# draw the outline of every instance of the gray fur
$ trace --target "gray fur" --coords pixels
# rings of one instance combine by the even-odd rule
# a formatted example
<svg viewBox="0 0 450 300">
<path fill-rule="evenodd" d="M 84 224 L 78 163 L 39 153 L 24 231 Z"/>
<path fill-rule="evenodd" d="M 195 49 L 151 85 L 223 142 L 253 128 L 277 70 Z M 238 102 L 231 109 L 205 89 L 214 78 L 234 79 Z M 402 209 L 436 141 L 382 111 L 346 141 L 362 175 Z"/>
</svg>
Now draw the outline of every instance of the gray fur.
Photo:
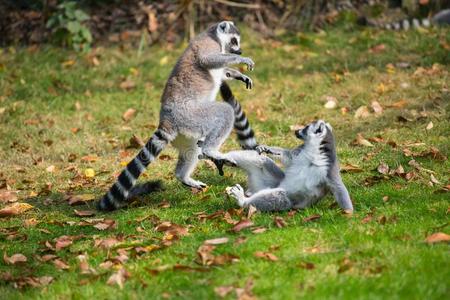
<svg viewBox="0 0 450 300">
<path fill-rule="evenodd" d="M 260 146 L 256 147 L 258 152 L 265 152 L 279 158 L 285 166 L 284 172 L 276 166 L 270 158 L 263 156 L 259 159 L 254 157 L 256 151 L 235 151 L 225 154 L 231 156 L 238 166 L 248 172 L 248 189 L 253 194 L 249 197 L 239 185 L 227 189 L 228 193 L 237 200 L 240 206 L 245 207 L 251 205 L 262 211 L 277 211 L 295 208 L 303 208 L 308 207 L 316 203 L 326 195 L 328 191 L 331 191 L 340 207 L 346 211 L 353 211 L 353 206 L 347 190 L 340 177 L 338 160 L 336 154 L 334 137 L 331 126 L 323 121 L 319 120 L 296 132 L 297 137 L 304 140 L 304 144 L 291 150 L 276 147 Z M 266 181 L 272 184 L 260 185 Z"/>
<path fill-rule="evenodd" d="M 168 143 L 172 143 L 179 151 L 179 159 L 176 169 L 176 177 L 185 185 L 196 188 L 204 188 L 206 184 L 191 178 L 200 154 L 218 162 L 231 164 L 235 162 L 226 159 L 219 149 L 232 130 L 235 119 L 234 108 L 227 103 L 220 103 L 215 101 L 224 76 L 224 69 L 231 65 L 243 63 L 247 65 L 248 69 L 253 69 L 254 63 L 250 58 L 240 56 L 240 40 L 239 31 L 232 22 L 224 21 L 212 26 L 192 40 L 187 48 L 177 62 L 168 79 L 161 100 L 160 120 L 158 129 L 140 152 L 136 158 L 129 163 L 109 192 L 103 197 L 98 206 L 102 210 L 113 210 L 126 204 L 131 190 L 135 184 L 137 179 L 145 170 L 148 165 L 155 159 Z M 197 146 L 200 140 L 203 141 L 201 147 Z"/>
</svg>

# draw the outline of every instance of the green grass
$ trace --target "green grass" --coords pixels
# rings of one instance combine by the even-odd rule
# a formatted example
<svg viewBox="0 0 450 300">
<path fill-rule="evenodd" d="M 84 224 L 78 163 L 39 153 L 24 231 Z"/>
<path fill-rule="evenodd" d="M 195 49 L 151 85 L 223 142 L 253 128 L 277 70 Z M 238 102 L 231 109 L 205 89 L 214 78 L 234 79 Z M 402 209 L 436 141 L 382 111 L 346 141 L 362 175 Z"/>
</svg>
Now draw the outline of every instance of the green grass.
<svg viewBox="0 0 450 300">
<path fill-rule="evenodd" d="M 0 282 L 0 299 L 38 298 L 46 299 L 177 298 L 194 299 L 217 298 L 214 287 L 225 286 L 244 287 L 248 279 L 254 282 L 252 293 L 260 299 L 297 299 L 301 297 L 316 299 L 445 299 L 449 297 L 450 260 L 447 243 L 429 245 L 423 240 L 433 232 L 448 232 L 449 194 L 439 190 L 449 182 L 449 162 L 428 157 L 415 157 L 424 169 L 432 170 L 440 184 L 431 185 L 428 171 L 415 171 L 416 177 L 410 181 L 393 176 L 370 185 L 364 185 L 365 180 L 377 174 L 376 168 L 383 161 L 394 169 L 401 164 L 407 172 L 415 170 L 408 163 L 412 158 L 404 155 L 403 149 L 419 152 L 435 147 L 445 156 L 449 155 L 450 114 L 448 110 L 450 101 L 449 51 L 443 46 L 450 44 L 450 29 L 402 33 L 338 29 L 324 33 L 281 36 L 282 43 L 264 39 L 246 29 L 243 36 L 243 51 L 256 62 L 255 71 L 250 74 L 255 84 L 253 91 L 245 91 L 243 84 L 232 83 L 233 90 L 243 105 L 261 143 L 293 148 L 298 142 L 289 126 L 305 124 L 316 118 L 325 119 L 333 125 L 341 164 L 352 164 L 364 169 L 358 173 L 344 173 L 343 178 L 354 202 L 356 212 L 352 217 L 342 216 L 329 196 L 318 205 L 290 216 L 286 213 L 258 213 L 252 219 L 256 226 L 267 227 L 267 232 L 256 234 L 247 229 L 235 234 L 228 231 L 232 226 L 221 218 L 202 221 L 194 214 L 203 211 L 207 214 L 238 207 L 224 194 L 225 187 L 246 181 L 241 171 L 228 168 L 222 178 L 204 162 L 198 166 L 195 177 L 211 185 L 205 193 L 193 194 L 173 178 L 176 152 L 171 147 L 163 152 L 171 157 L 151 165 L 142 180 L 163 179 L 167 190 L 143 198 L 126 209 L 94 216 L 115 219 L 118 228 L 101 232 L 91 226 L 76 225 L 83 219 L 74 215 L 73 209 L 93 209 L 93 203 L 78 207 L 70 207 L 63 198 L 68 194 L 93 194 L 99 198 L 114 181 L 113 176 L 138 150 L 125 149 L 133 132 L 146 140 L 158 124 L 159 99 L 170 69 L 183 49 L 182 45 L 169 49 L 158 47 L 147 48 L 139 58 L 135 47 L 95 49 L 100 65 L 92 66 L 90 58 L 46 45 L 38 49 L 2 49 L 0 65 L 0 108 L 6 108 L 0 116 L 0 178 L 14 190 L 19 190 L 19 201 L 32 204 L 35 208 L 19 216 L 1 219 L 0 254 L 23 253 L 29 260 L 21 265 L 0 264 L 0 274 L 10 272 L 15 279 L 25 276 L 53 276 L 55 281 L 45 287 L 16 289 L 11 281 Z M 162 235 L 149 220 L 138 221 L 143 217 L 153 215 L 189 228 L 189 234 L 170 246 L 147 254 L 135 255 L 133 248 L 128 251 L 129 260 L 123 264 L 131 275 L 122 289 L 105 283 L 115 270 L 103 271 L 98 267 L 101 262 L 117 255 L 116 249 L 108 251 L 94 247 L 94 239 L 123 235 L 124 243 L 158 244 Z M 162 266 L 180 264 L 198 268 L 196 251 L 205 239 L 229 237 L 230 243 L 216 246 L 215 255 L 229 253 L 239 257 L 239 261 L 221 266 L 208 267 L 206 272 L 167 270 L 155 275 L 148 271 Z M 60 271 L 50 262 L 41 262 L 34 257 L 45 254 L 45 243 L 61 235 L 86 235 L 55 254 L 70 265 L 70 270 Z M 382 115 L 355 120 L 354 113 L 359 106 L 369 105 L 374 99 L 386 108 Z M 394 141 L 398 146 L 392 147 L 385 142 L 373 143 L 374 147 L 355 146 L 351 144 L 359 132 L 368 138 L 380 135 L 386 141 Z M 90 266 L 98 270 L 98 275 L 82 275 L 75 256 L 86 253 Z M 338 98 L 338 110 L 324 110 L 325 95 Z M 268 261 L 254 256 L 255 251 L 269 251 L 278 257 L 278 261 Z M 130 107 L 138 110 L 136 117 L 127 123 L 121 119 L 123 112 Z M 119 85 L 127 76 L 137 87 L 129 91 L 122 90 Z M 406 61 L 410 66 L 389 72 L 387 65 Z M 239 148 L 233 135 L 223 147 L 223 151 Z M 288 225 L 278 229 L 273 222 L 275 216 L 282 216 Z M 86 168 L 93 168 L 97 174 L 92 180 L 83 176 Z M 386 107 L 403 99 L 407 100 L 405 108 Z M 303 222 L 304 218 L 318 213 L 322 217 L 314 222 Z M 385 51 L 371 53 L 369 49 L 380 44 L 385 44 Z M 26 228 L 24 222 L 34 217 L 40 223 Z M 81 159 L 87 155 L 96 155 L 99 159 L 90 163 Z M 6 229 L 19 232 L 15 239 L 5 233 Z M 314 263 L 312 270 L 300 267 L 303 262 Z M 169 208 L 158 207 L 163 200 L 171 203 Z M 240 236 L 248 239 L 242 244 L 234 243 Z M 57 169 L 52 173 L 45 171 L 51 164 Z M 430 131 L 425 129 L 431 120 L 434 126 Z M 347 114 L 340 113 L 343 106 L 350 110 Z M 76 63 L 67 67 L 63 63 L 71 60 Z M 418 74 L 417 68 L 424 68 L 426 74 Z M 398 122 L 398 116 L 406 118 L 408 122 Z M 233 299 L 237 295 L 232 291 L 227 297 Z"/>
</svg>

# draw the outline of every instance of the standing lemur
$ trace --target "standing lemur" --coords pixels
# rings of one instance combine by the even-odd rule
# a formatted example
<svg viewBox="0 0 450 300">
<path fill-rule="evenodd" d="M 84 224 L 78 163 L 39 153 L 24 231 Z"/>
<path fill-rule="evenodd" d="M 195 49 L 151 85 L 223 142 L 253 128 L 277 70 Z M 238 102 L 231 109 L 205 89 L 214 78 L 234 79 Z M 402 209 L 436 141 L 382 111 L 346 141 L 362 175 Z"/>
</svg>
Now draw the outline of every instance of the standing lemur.
<svg viewBox="0 0 450 300">
<path fill-rule="evenodd" d="M 235 199 L 241 207 L 253 206 L 262 211 L 279 211 L 294 208 L 304 208 L 316 203 L 326 195 L 327 191 L 331 191 L 340 207 L 347 212 L 353 212 L 353 206 L 347 190 L 341 178 L 339 171 L 339 165 L 336 153 L 334 137 L 331 126 L 323 121 L 319 120 L 310 124 L 303 129 L 294 132 L 298 138 L 304 140 L 303 144 L 292 150 L 283 149 L 277 147 L 257 146 L 256 151 L 250 150 L 233 151 L 226 154 L 227 158 L 234 161 L 237 166 L 245 170 L 248 176 L 248 189 L 245 193 L 240 184 L 227 188 L 227 193 Z M 273 160 L 264 155 L 259 154 L 263 152 L 279 157 L 286 170 L 280 169 Z"/>
<path fill-rule="evenodd" d="M 125 205 L 133 192 L 133 188 L 138 178 L 165 147 L 169 142 L 179 150 L 179 157 L 176 169 L 176 177 L 185 185 L 196 188 L 202 188 L 207 185 L 190 177 L 198 162 L 199 155 L 211 159 L 218 167 L 220 172 L 224 164 L 235 165 L 234 161 L 218 151 L 220 147 L 230 133 L 234 125 L 237 130 L 240 143 L 246 148 L 254 148 L 256 144 L 253 133 L 241 109 L 224 80 L 237 79 L 246 83 L 247 89 L 252 87 L 252 80 L 238 71 L 227 67 L 236 64 L 246 64 L 248 69 L 253 70 L 254 62 L 249 58 L 241 56 L 240 43 L 240 33 L 237 27 L 231 21 L 224 21 L 211 26 L 192 40 L 187 48 L 177 62 L 166 84 L 161 100 L 160 119 L 158 128 L 136 157 L 129 163 L 119 176 L 116 182 L 98 204 L 99 210 L 113 210 Z M 215 102 L 219 88 L 226 103 Z"/>
</svg>

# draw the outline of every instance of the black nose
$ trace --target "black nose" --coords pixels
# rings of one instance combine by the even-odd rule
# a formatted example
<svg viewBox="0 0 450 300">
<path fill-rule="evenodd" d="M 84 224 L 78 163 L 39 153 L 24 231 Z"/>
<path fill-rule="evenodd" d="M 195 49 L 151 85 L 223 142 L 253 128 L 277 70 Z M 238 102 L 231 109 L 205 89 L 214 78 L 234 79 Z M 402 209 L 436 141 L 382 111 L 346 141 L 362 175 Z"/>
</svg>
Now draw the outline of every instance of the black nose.
<svg viewBox="0 0 450 300">
<path fill-rule="evenodd" d="M 303 139 L 304 138 L 302 132 L 302 130 L 299 130 L 295 131 L 295 136 L 300 139 Z"/>
<path fill-rule="evenodd" d="M 236 50 L 231 49 L 230 52 L 230 53 L 240 55 L 242 54 L 242 51 L 240 49 Z"/>
</svg>

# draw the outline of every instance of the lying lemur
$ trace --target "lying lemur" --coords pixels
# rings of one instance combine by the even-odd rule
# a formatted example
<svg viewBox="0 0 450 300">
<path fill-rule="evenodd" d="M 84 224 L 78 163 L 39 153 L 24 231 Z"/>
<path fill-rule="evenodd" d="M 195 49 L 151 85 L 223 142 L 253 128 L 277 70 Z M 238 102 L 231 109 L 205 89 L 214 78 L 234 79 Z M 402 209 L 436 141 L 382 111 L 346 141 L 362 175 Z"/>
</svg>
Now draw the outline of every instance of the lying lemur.
<svg viewBox="0 0 450 300">
<path fill-rule="evenodd" d="M 336 154 L 334 138 L 331 125 L 320 120 L 310 124 L 301 130 L 296 131 L 295 135 L 300 139 L 304 140 L 303 144 L 292 150 L 283 149 L 277 147 L 259 146 L 254 150 L 233 151 L 226 154 L 228 158 L 234 160 L 237 166 L 246 171 L 248 175 L 248 189 L 245 193 L 239 184 L 227 188 L 227 194 L 236 199 L 241 207 L 246 207 L 252 205 L 261 211 L 275 211 L 288 210 L 294 208 L 304 208 L 316 203 L 326 195 L 327 191 L 331 191 L 340 207 L 347 212 L 353 212 L 353 206 L 347 190 L 341 179 L 338 160 Z M 280 169 L 273 160 L 264 155 L 259 155 L 264 152 L 280 158 L 285 170 Z"/>
</svg>

